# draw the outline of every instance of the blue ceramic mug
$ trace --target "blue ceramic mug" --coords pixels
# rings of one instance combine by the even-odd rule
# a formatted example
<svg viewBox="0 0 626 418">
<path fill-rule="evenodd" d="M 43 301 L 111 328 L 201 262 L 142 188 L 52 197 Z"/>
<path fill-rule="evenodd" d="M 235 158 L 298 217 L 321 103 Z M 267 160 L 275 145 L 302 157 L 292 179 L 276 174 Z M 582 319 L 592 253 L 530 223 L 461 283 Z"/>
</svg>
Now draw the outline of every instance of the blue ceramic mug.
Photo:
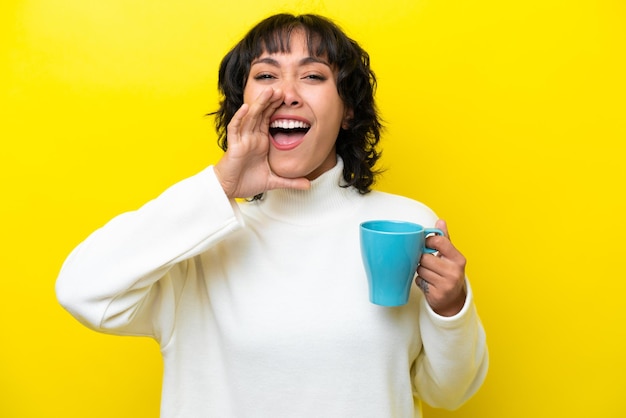
<svg viewBox="0 0 626 418">
<path fill-rule="evenodd" d="M 369 298 L 372 303 L 384 306 L 400 306 L 407 303 L 411 287 L 419 261 L 423 253 L 433 253 L 437 250 L 425 247 L 425 238 L 430 234 L 444 235 L 443 231 L 435 228 L 425 228 L 418 224 L 403 221 L 385 220 L 372 220 L 361 223 L 360 228 L 360 236 L 361 252 L 369 287 Z"/>
</svg>

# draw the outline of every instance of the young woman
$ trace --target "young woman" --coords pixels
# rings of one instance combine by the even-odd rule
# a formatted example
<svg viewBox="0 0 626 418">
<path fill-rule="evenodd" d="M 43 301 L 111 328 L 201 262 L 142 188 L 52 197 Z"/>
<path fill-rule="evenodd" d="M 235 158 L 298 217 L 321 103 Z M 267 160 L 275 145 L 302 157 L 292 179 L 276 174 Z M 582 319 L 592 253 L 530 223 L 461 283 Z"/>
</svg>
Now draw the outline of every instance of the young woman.
<svg viewBox="0 0 626 418">
<path fill-rule="evenodd" d="M 259 23 L 227 55 L 221 63 L 219 85 L 223 97 L 216 120 L 224 157 L 215 165 L 175 185 L 137 211 L 119 215 L 80 244 L 67 259 L 57 280 L 57 295 L 62 305 L 86 326 L 105 333 L 152 336 L 160 345 L 164 362 L 162 417 L 337 417 L 421 417 L 421 400 L 436 407 L 457 408 L 477 391 L 486 375 L 488 359 L 485 337 L 465 274 L 465 258 L 448 240 L 446 226 L 423 203 L 373 190 L 380 126 L 374 103 L 375 79 L 367 53 L 330 21 L 315 15 L 292 16 L 281 13 Z M 423 255 L 409 304 L 391 309 L 371 304 L 359 248 L 359 223 L 380 218 L 406 220 L 443 229 L 447 236 L 430 237 L 428 243 L 439 255 Z"/>
</svg>

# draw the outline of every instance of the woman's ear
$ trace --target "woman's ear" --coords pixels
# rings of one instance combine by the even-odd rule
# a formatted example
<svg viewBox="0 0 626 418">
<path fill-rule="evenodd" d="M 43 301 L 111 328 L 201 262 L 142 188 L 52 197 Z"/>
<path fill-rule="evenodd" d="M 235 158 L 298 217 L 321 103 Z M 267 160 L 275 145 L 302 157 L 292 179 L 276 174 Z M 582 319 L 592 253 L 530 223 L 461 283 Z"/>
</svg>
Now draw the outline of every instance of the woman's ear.
<svg viewBox="0 0 626 418">
<path fill-rule="evenodd" d="M 346 130 L 350 129 L 352 120 L 354 117 L 354 111 L 351 109 L 347 109 L 344 113 L 344 117 L 341 125 L 342 129 Z"/>
</svg>

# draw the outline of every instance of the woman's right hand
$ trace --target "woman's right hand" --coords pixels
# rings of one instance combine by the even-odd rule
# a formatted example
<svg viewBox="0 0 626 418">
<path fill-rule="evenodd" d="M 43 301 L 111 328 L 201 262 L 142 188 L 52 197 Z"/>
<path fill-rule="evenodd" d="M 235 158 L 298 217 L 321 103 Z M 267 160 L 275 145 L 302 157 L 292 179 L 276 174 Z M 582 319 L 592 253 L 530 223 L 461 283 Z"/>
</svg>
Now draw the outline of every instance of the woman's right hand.
<svg viewBox="0 0 626 418">
<path fill-rule="evenodd" d="M 228 198 L 243 198 L 252 197 L 268 190 L 280 188 L 309 189 L 310 183 L 306 178 L 289 179 L 276 176 L 271 170 L 268 159 L 268 154 L 270 145 L 269 132 L 270 117 L 283 103 L 284 93 L 279 89 L 274 89 L 270 87 L 262 92 L 252 104 L 244 103 L 235 114 L 227 127 L 227 151 L 214 168 L 216 174 Z"/>
</svg>

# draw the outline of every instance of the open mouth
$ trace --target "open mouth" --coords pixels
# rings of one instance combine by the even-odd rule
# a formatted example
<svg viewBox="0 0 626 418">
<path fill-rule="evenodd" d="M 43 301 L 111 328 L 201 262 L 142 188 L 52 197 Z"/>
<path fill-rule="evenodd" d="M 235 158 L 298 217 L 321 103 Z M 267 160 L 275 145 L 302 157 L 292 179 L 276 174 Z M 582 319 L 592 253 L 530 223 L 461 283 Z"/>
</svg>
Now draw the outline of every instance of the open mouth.
<svg viewBox="0 0 626 418">
<path fill-rule="evenodd" d="M 270 123 L 269 132 L 272 138 L 274 144 L 278 149 L 286 150 L 294 148 L 302 142 L 306 133 L 310 130 L 310 125 L 307 123 L 299 120 L 287 119 L 278 119 Z"/>
</svg>

